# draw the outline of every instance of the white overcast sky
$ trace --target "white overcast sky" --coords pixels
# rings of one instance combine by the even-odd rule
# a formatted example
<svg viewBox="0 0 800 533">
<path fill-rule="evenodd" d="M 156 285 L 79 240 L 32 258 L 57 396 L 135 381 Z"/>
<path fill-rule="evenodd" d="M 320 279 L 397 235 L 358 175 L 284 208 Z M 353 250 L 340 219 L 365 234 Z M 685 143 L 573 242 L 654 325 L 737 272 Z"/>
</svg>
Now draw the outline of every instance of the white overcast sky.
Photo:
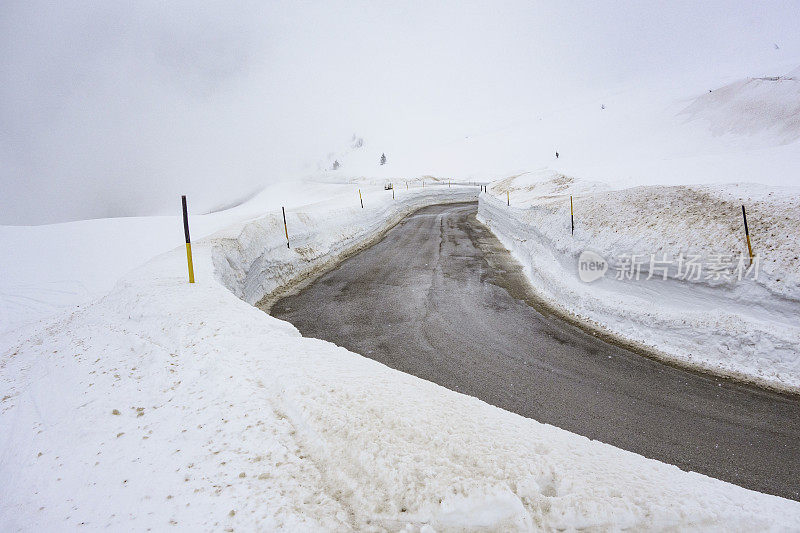
<svg viewBox="0 0 800 533">
<path fill-rule="evenodd" d="M 705 74 L 722 72 L 741 77 L 782 72 L 760 71 L 762 58 L 778 44 L 784 57 L 800 58 L 800 2 L 704 1 L 632 2 L 430 2 L 172 2 L 152 1 L 118 2 L 10 0 L 0 4 L 0 224 L 41 223 L 94 217 L 142 215 L 171 212 L 177 194 L 189 193 L 207 208 L 237 198 L 277 180 L 297 179 L 323 154 L 338 149 L 353 133 L 412 154 L 416 146 L 500 124 L 630 81 L 649 83 L 694 76 L 702 88 Z"/>
</svg>

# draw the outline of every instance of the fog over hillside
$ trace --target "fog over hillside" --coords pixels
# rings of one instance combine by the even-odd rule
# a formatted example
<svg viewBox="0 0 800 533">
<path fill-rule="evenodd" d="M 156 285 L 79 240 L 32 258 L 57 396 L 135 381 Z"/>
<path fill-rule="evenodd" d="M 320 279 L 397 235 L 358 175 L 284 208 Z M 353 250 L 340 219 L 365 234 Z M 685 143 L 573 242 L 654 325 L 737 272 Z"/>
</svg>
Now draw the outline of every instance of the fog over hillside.
<svg viewBox="0 0 800 533">
<path fill-rule="evenodd" d="M 795 89 L 771 90 L 777 83 L 740 80 L 787 75 L 800 66 L 800 2 L 675 2 L 656 4 L 633 2 L 439 2 L 435 3 L 331 2 L 317 4 L 238 2 L 53 3 L 33 0 L 0 6 L 0 196 L 0 224 L 39 224 L 89 218 L 173 213 L 179 193 L 191 195 L 193 211 L 201 212 L 232 204 L 275 182 L 331 175 L 329 155 L 343 155 L 335 177 L 445 175 L 467 179 L 546 167 L 591 178 L 640 183 L 688 180 L 794 182 L 800 179 L 787 171 L 799 160 Z M 750 120 L 739 111 L 763 103 L 765 112 Z M 349 149 L 354 133 L 365 141 L 359 150 Z M 379 168 L 376 156 L 386 152 L 389 164 Z M 780 115 L 780 127 L 772 128 L 773 114 Z"/>
<path fill-rule="evenodd" d="M 703 119 L 707 121 L 713 133 L 718 136 L 729 134 L 747 136 L 764 135 L 764 145 L 789 144 L 800 138 L 800 77 L 791 74 L 784 76 L 775 76 L 743 79 L 699 97 L 684 111 L 694 119 Z"/>
</svg>

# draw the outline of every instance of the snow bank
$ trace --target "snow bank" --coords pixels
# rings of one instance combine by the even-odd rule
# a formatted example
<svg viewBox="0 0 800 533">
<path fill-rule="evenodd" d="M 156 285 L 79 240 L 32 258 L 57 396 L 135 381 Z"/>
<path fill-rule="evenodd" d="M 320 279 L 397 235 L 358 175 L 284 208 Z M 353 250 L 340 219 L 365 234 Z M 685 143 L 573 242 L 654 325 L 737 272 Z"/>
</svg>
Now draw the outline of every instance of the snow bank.
<svg viewBox="0 0 800 533">
<path fill-rule="evenodd" d="M 800 274 L 797 269 L 800 243 L 796 238 L 800 216 L 799 189 L 742 184 L 719 186 L 657 186 L 615 190 L 550 172 L 537 172 L 496 181 L 479 200 L 479 216 L 523 264 L 535 290 L 554 307 L 611 334 L 643 346 L 671 361 L 785 390 L 800 390 Z M 578 258 L 587 249 L 607 259 L 609 269 L 601 279 L 587 284 L 579 279 Z M 759 258 L 757 280 L 753 269 L 739 280 L 736 270 L 743 255 L 744 267 L 750 267 L 740 205 L 746 204 L 753 249 Z M 681 253 L 686 259 L 695 254 L 706 269 L 681 279 L 678 271 Z M 574 195 L 575 233 L 571 236 L 569 195 Z M 635 254 L 641 262 L 638 281 L 631 266 Z M 713 264 L 726 266 L 727 280 L 720 266 L 715 274 Z M 507 207 L 507 191 L 511 198 L 511 207 Z"/>
<path fill-rule="evenodd" d="M 197 284 L 186 284 L 184 249 L 176 248 L 128 274 L 102 299 L 15 333 L 0 356 L 0 521 L 7 530 L 126 529 L 188 529 L 393 530 L 424 531 L 571 529 L 728 529 L 770 530 L 800 528 L 800 503 L 761 494 L 638 456 L 519 416 L 392 369 L 324 341 L 304 338 L 289 324 L 270 317 L 236 296 L 254 301 L 260 292 L 325 264 L 325 250 L 334 255 L 373 237 L 403 212 L 420 203 L 474 194 L 474 188 L 460 192 L 417 192 L 391 206 L 390 199 L 368 209 L 312 207 L 290 211 L 290 218 L 303 229 L 294 233 L 298 248 L 286 251 L 272 217 L 267 217 L 218 233 L 195 244 Z M 356 229 L 359 215 L 368 229 Z M 277 263 L 265 268 L 274 253 Z"/>
<path fill-rule="evenodd" d="M 233 293 L 252 305 L 267 295 L 272 296 L 317 272 L 340 261 L 342 257 L 369 243 L 410 213 L 426 205 L 462 201 L 474 201 L 477 197 L 477 187 L 447 186 L 429 187 L 425 188 L 397 189 L 395 193 L 396 200 L 392 200 L 392 192 L 376 187 L 363 190 L 365 207 L 361 207 L 354 195 L 347 203 L 326 201 L 288 210 L 286 214 L 291 247 L 287 248 L 281 213 L 276 213 L 234 225 L 212 236 L 212 256 L 216 277 Z"/>
</svg>

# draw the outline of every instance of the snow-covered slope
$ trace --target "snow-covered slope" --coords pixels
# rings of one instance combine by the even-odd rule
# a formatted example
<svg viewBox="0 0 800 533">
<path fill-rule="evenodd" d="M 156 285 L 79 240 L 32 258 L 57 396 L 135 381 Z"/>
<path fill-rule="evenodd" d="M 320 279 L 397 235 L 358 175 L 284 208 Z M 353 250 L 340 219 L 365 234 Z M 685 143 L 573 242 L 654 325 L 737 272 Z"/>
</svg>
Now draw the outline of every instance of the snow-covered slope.
<svg viewBox="0 0 800 533">
<path fill-rule="evenodd" d="M 60 310 L 88 302 L 104 295 L 128 272 L 182 242 L 183 232 L 180 216 L 180 197 L 175 197 L 174 216 L 108 218 L 39 226 L 0 226 L 0 310 L 0 333 L 47 316 Z M 188 197 L 192 240 L 196 240 L 234 224 L 262 216 L 266 213 L 280 214 L 282 205 L 290 207 L 326 200 L 333 205 L 358 205 L 357 186 L 298 182 L 272 185 L 243 204 L 214 213 L 196 214 L 193 208 L 192 196 Z"/>
<path fill-rule="evenodd" d="M 800 390 L 800 292 L 798 224 L 800 217 L 800 188 L 753 185 L 641 187 L 616 190 L 550 172 L 538 172 L 496 181 L 480 199 L 480 216 L 524 265 L 535 289 L 555 307 L 618 336 L 656 350 L 666 359 L 783 389 Z M 598 280 L 587 284 L 579 279 L 578 259 L 586 249 L 597 253 L 608 262 L 608 271 Z M 741 205 L 746 205 L 756 268 L 751 269 L 741 212 Z M 574 196 L 575 232 L 572 236 L 570 225 L 570 195 Z M 693 257 L 700 270 L 689 273 L 688 261 Z"/>
<path fill-rule="evenodd" d="M 792 169 L 800 167 L 799 77 L 796 58 L 737 71 L 733 70 L 624 82 L 576 96 L 527 108 L 500 122 L 467 124 L 462 131 L 399 145 L 389 136 L 364 134 L 363 147 L 353 150 L 349 139 L 334 154 L 342 166 L 333 172 L 327 162 L 315 171 L 315 178 L 344 183 L 354 177 L 384 180 L 431 175 L 463 181 L 485 181 L 541 169 L 620 186 L 708 184 L 752 182 L 773 185 L 800 185 L 800 179 Z M 386 152 L 388 165 L 379 166 L 380 153 Z"/>
<path fill-rule="evenodd" d="M 800 503 L 763 495 L 638 456 L 504 411 L 384 366 L 323 341 L 302 338 L 292 326 L 270 317 L 236 296 L 252 301 L 264 292 L 323 266 L 327 258 L 367 240 L 406 211 L 428 202 L 475 197 L 475 188 L 433 188 L 400 192 L 395 202 L 379 188 L 372 189 L 364 208 L 343 205 L 331 210 L 324 203 L 290 209 L 297 247 L 287 250 L 272 215 L 239 224 L 194 243 L 197 284 L 186 283 L 184 250 L 180 246 L 125 275 L 104 298 L 4 335 L 0 366 L 0 522 L 9 530 L 124 529 L 185 529 L 394 530 L 421 531 L 572 529 L 720 529 L 775 530 L 800 528 Z"/>
<path fill-rule="evenodd" d="M 796 141 L 800 136 L 800 68 L 785 76 L 750 78 L 737 81 L 698 97 L 684 111 L 690 120 L 704 120 L 714 135 L 734 135 L 756 137 L 759 143 L 767 146 L 786 144 Z"/>
</svg>

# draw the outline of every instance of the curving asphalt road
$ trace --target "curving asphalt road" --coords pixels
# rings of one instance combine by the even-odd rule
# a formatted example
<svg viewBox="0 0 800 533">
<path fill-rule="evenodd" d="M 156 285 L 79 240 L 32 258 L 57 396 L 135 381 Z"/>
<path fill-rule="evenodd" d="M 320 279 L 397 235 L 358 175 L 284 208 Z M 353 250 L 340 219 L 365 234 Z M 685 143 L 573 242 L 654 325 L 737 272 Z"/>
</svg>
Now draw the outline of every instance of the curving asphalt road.
<svg viewBox="0 0 800 533">
<path fill-rule="evenodd" d="M 374 246 L 350 258 L 298 293 L 278 301 L 271 309 L 272 315 L 290 321 L 306 336 L 325 339 L 393 367 L 514 412 L 634 452 L 759 491 L 800 500 L 800 398 L 775 393 L 664 365 L 595 337 L 530 304 L 535 301 L 520 266 L 486 227 L 476 220 L 476 203 L 429 206 L 409 216 Z"/>
</svg>

